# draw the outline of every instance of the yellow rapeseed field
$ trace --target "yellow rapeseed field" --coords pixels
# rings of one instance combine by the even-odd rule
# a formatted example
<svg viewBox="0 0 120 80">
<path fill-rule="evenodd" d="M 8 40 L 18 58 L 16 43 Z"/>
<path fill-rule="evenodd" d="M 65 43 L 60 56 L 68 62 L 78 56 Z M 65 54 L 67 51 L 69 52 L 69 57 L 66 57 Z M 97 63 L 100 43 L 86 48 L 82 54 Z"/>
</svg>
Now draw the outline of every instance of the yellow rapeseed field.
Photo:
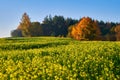
<svg viewBox="0 0 120 80">
<path fill-rule="evenodd" d="M 1 38 L 0 41 L 0 80 L 120 80 L 120 42 L 98 41 L 78 41 L 71 39 L 67 38 L 47 37 L 35 37 L 33 38 Z"/>
</svg>

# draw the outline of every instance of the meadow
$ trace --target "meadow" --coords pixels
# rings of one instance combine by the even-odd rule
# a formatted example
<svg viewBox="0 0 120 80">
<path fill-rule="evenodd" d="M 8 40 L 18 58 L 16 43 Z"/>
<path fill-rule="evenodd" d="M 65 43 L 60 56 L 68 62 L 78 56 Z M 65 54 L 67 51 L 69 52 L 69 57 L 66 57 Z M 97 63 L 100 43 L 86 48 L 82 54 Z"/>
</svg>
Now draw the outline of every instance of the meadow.
<svg viewBox="0 0 120 80">
<path fill-rule="evenodd" d="M 32 38 L 1 38 L 0 41 L 0 80 L 120 80 L 120 42 L 100 41 L 78 41 L 68 38 L 48 37 L 36 37 Z"/>
</svg>

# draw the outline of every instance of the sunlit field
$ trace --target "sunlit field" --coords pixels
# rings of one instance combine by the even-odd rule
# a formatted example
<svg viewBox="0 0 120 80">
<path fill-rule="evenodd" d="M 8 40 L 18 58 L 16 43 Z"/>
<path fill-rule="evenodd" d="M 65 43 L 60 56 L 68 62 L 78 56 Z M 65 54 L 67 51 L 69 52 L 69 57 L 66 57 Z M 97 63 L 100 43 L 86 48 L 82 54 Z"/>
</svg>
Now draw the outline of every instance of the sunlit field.
<svg viewBox="0 0 120 80">
<path fill-rule="evenodd" d="M 36 37 L 34 38 L 1 38 L 0 41 L 0 80 L 49 80 L 120 80 L 120 42 L 113 42 L 105 41 L 107 42 L 101 41 L 79 41 L 68 38 L 64 38 L 46 37 Z"/>
</svg>

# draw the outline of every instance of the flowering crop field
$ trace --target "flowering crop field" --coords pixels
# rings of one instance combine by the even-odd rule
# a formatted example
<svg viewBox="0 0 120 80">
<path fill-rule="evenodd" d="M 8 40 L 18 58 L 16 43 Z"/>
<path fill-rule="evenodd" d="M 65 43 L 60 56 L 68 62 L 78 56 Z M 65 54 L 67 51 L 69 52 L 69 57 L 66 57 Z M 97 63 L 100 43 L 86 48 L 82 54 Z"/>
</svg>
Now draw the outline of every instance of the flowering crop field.
<svg viewBox="0 0 120 80">
<path fill-rule="evenodd" d="M 91 41 L 77 41 L 72 39 L 66 38 L 45 37 L 35 37 L 33 38 L 1 38 L 0 41 L 0 80 L 120 80 L 120 42 Z"/>
</svg>

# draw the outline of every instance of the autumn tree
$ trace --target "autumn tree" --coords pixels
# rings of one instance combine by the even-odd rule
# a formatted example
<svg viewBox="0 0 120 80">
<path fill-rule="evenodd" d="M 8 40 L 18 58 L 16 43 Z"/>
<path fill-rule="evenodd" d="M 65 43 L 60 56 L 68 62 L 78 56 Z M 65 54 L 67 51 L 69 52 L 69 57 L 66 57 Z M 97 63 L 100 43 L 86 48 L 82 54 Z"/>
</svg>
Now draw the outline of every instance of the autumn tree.
<svg viewBox="0 0 120 80">
<path fill-rule="evenodd" d="M 24 13 L 22 17 L 21 21 L 17 29 L 17 30 L 21 30 L 22 32 L 22 36 L 25 37 L 29 37 L 30 35 L 29 27 L 31 26 L 31 22 L 29 16 L 28 17 L 27 13 Z"/>
<path fill-rule="evenodd" d="M 80 22 L 72 26 L 71 27 L 69 30 L 70 31 L 69 34 L 72 38 L 79 40 L 94 40 L 98 39 L 98 38 L 100 34 L 100 32 L 97 22 L 88 17 L 84 17 L 79 21 Z"/>
<path fill-rule="evenodd" d="M 116 37 L 117 41 L 120 41 L 120 25 L 118 25 L 115 27 Z"/>
</svg>

